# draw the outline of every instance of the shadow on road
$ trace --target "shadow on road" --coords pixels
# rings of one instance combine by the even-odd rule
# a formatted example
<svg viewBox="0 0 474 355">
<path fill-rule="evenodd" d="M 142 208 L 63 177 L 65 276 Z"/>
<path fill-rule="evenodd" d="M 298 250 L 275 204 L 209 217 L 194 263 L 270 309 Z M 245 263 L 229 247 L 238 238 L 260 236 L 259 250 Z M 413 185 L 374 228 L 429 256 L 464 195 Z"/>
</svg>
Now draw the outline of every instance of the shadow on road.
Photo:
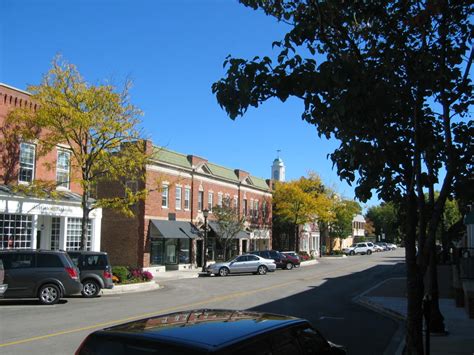
<svg viewBox="0 0 474 355">
<path fill-rule="evenodd" d="M 297 294 L 252 308 L 251 310 L 291 315 L 307 319 L 330 340 L 347 348 L 349 354 L 383 354 L 400 324 L 392 319 L 367 309 L 353 302 L 353 298 L 388 278 L 404 276 L 404 262 L 388 265 L 378 265 L 368 269 L 339 277 L 327 278 L 321 286 L 308 286 L 308 290 Z"/>
</svg>

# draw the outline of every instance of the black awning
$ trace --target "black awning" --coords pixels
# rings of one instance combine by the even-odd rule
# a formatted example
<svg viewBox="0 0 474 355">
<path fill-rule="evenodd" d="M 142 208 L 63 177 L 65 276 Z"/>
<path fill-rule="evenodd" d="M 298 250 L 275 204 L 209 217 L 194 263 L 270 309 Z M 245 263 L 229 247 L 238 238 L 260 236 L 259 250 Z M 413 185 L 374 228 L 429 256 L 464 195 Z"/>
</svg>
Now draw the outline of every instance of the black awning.
<svg viewBox="0 0 474 355">
<path fill-rule="evenodd" d="M 194 239 L 200 237 L 199 231 L 192 223 L 188 222 L 180 221 L 158 220 L 150 220 L 150 237 L 153 238 L 180 239 Z"/>
<path fill-rule="evenodd" d="M 221 236 L 221 229 L 218 223 L 213 221 L 209 221 L 208 224 L 211 229 L 219 236 Z M 249 239 L 249 234 L 242 230 L 240 230 L 237 234 L 235 238 L 236 239 Z"/>
</svg>

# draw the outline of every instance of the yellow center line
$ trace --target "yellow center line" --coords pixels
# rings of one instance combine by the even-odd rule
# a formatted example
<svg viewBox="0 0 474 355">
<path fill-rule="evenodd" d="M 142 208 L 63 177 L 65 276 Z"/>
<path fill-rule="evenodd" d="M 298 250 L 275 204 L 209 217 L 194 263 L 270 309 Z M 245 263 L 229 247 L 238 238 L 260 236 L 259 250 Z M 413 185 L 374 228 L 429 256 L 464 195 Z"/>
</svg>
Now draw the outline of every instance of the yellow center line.
<svg viewBox="0 0 474 355">
<path fill-rule="evenodd" d="M 204 305 L 209 303 L 223 301 L 246 296 L 293 284 L 301 281 L 302 280 L 307 281 L 321 277 L 322 275 L 318 275 L 307 278 L 298 279 L 258 289 L 233 293 L 215 297 L 201 301 L 189 304 L 165 308 L 158 311 L 151 312 L 120 319 L 99 323 L 84 327 L 71 329 L 53 333 L 37 336 L 15 341 L 0 344 L 0 348 L 31 342 L 68 334 L 75 333 L 96 328 L 100 328 L 143 318 L 154 316 L 179 310 L 185 308 L 192 308 Z M 341 268 L 324 275 L 328 276 L 346 269 L 352 268 L 352 266 L 345 268 Z"/>
</svg>

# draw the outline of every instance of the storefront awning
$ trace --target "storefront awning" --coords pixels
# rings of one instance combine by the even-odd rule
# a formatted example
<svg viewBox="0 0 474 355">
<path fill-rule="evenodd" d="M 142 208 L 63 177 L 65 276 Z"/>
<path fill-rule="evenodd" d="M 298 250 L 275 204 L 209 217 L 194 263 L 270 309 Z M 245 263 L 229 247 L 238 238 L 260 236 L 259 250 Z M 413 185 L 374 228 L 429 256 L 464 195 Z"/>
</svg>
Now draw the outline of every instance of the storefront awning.
<svg viewBox="0 0 474 355">
<path fill-rule="evenodd" d="M 180 221 L 158 220 L 150 220 L 150 237 L 153 238 L 180 239 L 192 239 L 196 238 L 200 236 L 199 231 L 192 223 L 188 222 Z"/>
<path fill-rule="evenodd" d="M 209 227 L 218 235 L 220 236 L 221 235 L 221 231 L 220 227 L 218 223 L 213 221 L 209 221 L 211 222 L 208 222 Z M 249 239 L 249 234 L 242 230 L 240 230 L 236 236 L 235 239 Z"/>
</svg>

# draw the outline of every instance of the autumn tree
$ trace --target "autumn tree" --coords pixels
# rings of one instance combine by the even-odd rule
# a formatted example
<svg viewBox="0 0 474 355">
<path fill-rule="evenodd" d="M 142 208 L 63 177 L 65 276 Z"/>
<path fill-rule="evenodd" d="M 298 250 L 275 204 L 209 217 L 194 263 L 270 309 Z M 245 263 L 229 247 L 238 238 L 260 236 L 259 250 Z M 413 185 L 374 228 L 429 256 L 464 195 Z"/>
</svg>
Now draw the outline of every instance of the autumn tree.
<svg viewBox="0 0 474 355">
<path fill-rule="evenodd" d="M 238 234 L 244 230 L 245 222 L 246 221 L 245 216 L 240 216 L 238 210 L 237 210 L 231 206 L 232 201 L 227 197 L 223 199 L 222 206 L 217 206 L 213 207 L 212 212 L 214 217 L 217 224 L 217 232 L 216 230 L 217 237 L 223 247 L 223 259 L 227 261 L 227 251 L 230 243 L 237 238 Z"/>
<path fill-rule="evenodd" d="M 348 237 L 352 236 L 352 221 L 355 215 L 361 213 L 361 208 L 359 204 L 353 200 L 341 199 L 333 199 L 334 207 L 333 205 L 334 217 L 331 223 L 330 222 L 329 234 L 331 238 L 339 238 L 342 245 L 342 240 Z"/>
<path fill-rule="evenodd" d="M 8 117 L 9 123 L 17 125 L 22 139 L 37 139 L 41 150 L 39 154 L 45 154 L 59 144 L 65 146 L 70 153 L 70 181 L 63 181 L 59 183 L 79 183 L 83 190 L 82 201 L 83 216 L 82 221 L 81 249 L 86 249 L 89 214 L 93 209 L 100 207 L 109 207 L 131 216 L 136 202 L 145 197 L 146 191 L 126 184 L 131 181 L 139 182 L 144 177 L 143 170 L 148 159 L 139 126 L 141 111 L 130 102 L 129 92 L 130 82 L 126 83 L 120 91 L 110 84 L 92 85 L 86 82 L 74 65 L 68 63 L 57 56 L 52 63 L 52 67 L 43 78 L 41 84 L 28 87 L 33 99 L 38 105 L 37 111 L 25 109 L 13 111 Z M 95 190 L 100 182 L 119 183 L 125 191 L 125 195 L 106 198 L 95 197 Z M 41 133 L 31 130 L 30 127 L 37 127 Z M 28 188 L 34 189 L 34 185 Z"/>
<path fill-rule="evenodd" d="M 276 60 L 267 56 L 244 59 L 228 57 L 225 62 L 226 76 L 212 85 L 219 103 L 233 119 L 244 114 L 249 107 L 256 107 L 274 96 L 284 102 L 291 96 L 301 99 L 304 104 L 303 119 L 316 126 L 319 136 L 336 138 L 341 145 L 330 155 L 340 177 L 350 183 L 356 183 L 356 196 L 363 201 L 369 199 L 375 190 L 381 200 L 399 202 L 404 216 L 403 232 L 406 238 L 407 294 L 408 301 L 406 353 L 423 355 L 422 300 L 425 294 L 431 294 L 435 290 L 436 270 L 434 243 L 446 200 L 454 193 L 462 193 L 461 186 L 467 186 L 473 169 L 473 124 L 469 118 L 469 107 L 473 104 L 472 82 L 469 75 L 473 57 L 472 39 L 474 6 L 468 1 L 365 1 L 347 2 L 296 0 L 239 0 L 242 4 L 261 11 L 288 25 L 289 30 L 282 40 L 272 43 L 277 49 Z M 437 304 L 432 302 L 431 329 L 445 330 Z M 440 194 L 435 198 L 434 187 L 440 185 Z M 422 251 L 417 254 L 415 248 L 417 243 Z M 425 192 L 430 194 L 427 202 L 424 197 Z"/>
</svg>

